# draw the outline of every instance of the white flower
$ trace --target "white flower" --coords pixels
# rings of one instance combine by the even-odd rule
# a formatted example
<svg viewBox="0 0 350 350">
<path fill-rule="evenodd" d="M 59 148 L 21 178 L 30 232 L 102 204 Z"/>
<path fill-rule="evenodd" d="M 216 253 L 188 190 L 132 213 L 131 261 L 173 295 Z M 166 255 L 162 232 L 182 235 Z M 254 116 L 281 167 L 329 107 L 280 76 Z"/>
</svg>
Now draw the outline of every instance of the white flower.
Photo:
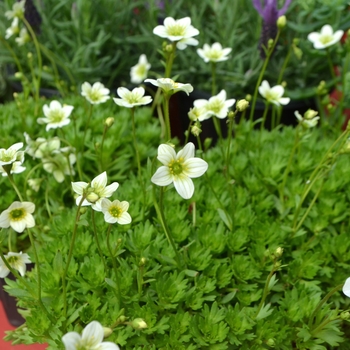
<svg viewBox="0 0 350 350">
<path fill-rule="evenodd" d="M 194 192 L 194 185 L 191 178 L 197 178 L 204 174 L 208 167 L 208 163 L 199 158 L 195 158 L 195 148 L 193 143 L 187 143 L 185 147 L 176 154 L 174 149 L 170 146 L 166 144 L 161 144 L 158 148 L 158 160 L 164 165 L 157 169 L 151 180 L 155 184 L 161 186 L 167 186 L 173 182 L 176 189 L 180 196 L 186 199 L 191 198 Z"/>
<path fill-rule="evenodd" d="M 106 88 L 103 84 L 99 82 L 95 82 L 92 87 L 88 82 L 84 82 L 82 85 L 81 90 L 82 90 L 81 95 L 85 97 L 91 104 L 98 104 L 106 102 L 110 97 L 109 95 L 110 91 L 110 90 Z"/>
<path fill-rule="evenodd" d="M 295 115 L 298 120 L 302 126 L 306 128 L 310 128 L 315 127 L 318 123 L 318 119 L 319 121 L 320 117 L 315 115 L 317 115 L 317 113 L 316 111 L 308 110 L 309 111 L 305 112 L 304 117 L 297 111 L 294 112 Z M 316 112 L 314 113 L 309 113 L 311 112 Z"/>
<path fill-rule="evenodd" d="M 184 84 L 176 82 L 169 78 L 160 78 L 156 80 L 152 79 L 146 79 L 145 82 L 148 82 L 155 86 L 159 87 L 166 93 L 173 94 L 179 91 L 184 91 L 188 96 L 193 90 L 193 88 L 191 84 Z"/>
<path fill-rule="evenodd" d="M 33 179 L 28 179 L 28 184 L 32 190 L 35 190 L 33 191 L 38 192 L 40 188 L 41 184 L 43 181 L 44 180 L 40 178 L 37 178 Z"/>
<path fill-rule="evenodd" d="M 13 162 L 10 170 L 10 174 L 18 174 L 23 172 L 24 170 L 25 172 L 26 167 L 23 167 L 21 161 L 16 161 L 14 162 Z M 7 176 L 8 176 L 8 174 L 2 166 L 0 166 L 0 171 L 4 177 Z"/>
<path fill-rule="evenodd" d="M 139 87 L 135 88 L 131 91 L 126 88 L 122 87 L 118 88 L 117 91 L 118 95 L 122 98 L 113 98 L 114 101 L 117 105 L 122 106 L 128 108 L 132 108 L 136 106 L 144 105 L 148 104 L 152 102 L 152 98 L 149 96 L 144 96 L 145 92 L 145 91 L 143 87 Z"/>
<path fill-rule="evenodd" d="M 203 107 L 194 106 L 194 107 L 189 110 L 188 115 L 188 116 L 191 121 L 196 121 L 201 119 L 198 118 L 203 118 L 203 116 L 207 113 L 205 108 Z"/>
<path fill-rule="evenodd" d="M 53 129 L 60 128 L 70 123 L 69 117 L 74 107 L 69 105 L 63 105 L 59 102 L 55 100 L 51 102 L 49 107 L 46 103 L 43 107 L 43 112 L 46 118 L 38 118 L 37 121 L 40 124 L 46 123 L 46 131 L 52 128 Z"/>
<path fill-rule="evenodd" d="M 195 100 L 194 103 L 195 108 L 203 109 L 206 112 L 199 115 L 198 120 L 201 121 L 208 119 L 212 116 L 216 116 L 217 118 L 222 119 L 226 118 L 229 110 L 229 108 L 233 106 L 236 100 L 232 99 L 226 100 L 226 90 L 222 90 L 218 95 L 212 97 L 208 100 L 203 99 Z"/>
<path fill-rule="evenodd" d="M 19 151 L 23 146 L 23 145 L 22 141 L 11 146 L 10 148 L 6 149 L 0 149 L 0 166 L 13 163 L 16 161 L 20 161 L 22 164 L 24 160 L 24 151 Z"/>
<path fill-rule="evenodd" d="M 164 19 L 164 25 L 159 25 L 154 28 L 153 31 L 154 34 L 167 39 L 173 42 L 177 42 L 176 46 L 178 49 L 183 50 L 189 45 L 195 46 L 198 45 L 198 40 L 194 39 L 193 36 L 199 35 L 199 31 L 191 25 L 191 18 L 187 17 L 178 20 L 174 20 L 171 16 Z"/>
<path fill-rule="evenodd" d="M 37 138 L 35 141 L 31 139 L 29 135 L 25 132 L 24 131 L 24 135 L 27 145 L 25 152 L 34 158 L 35 156 L 36 151 L 37 151 L 39 146 L 43 143 L 47 141 L 45 138 L 40 138 L 42 137 Z"/>
<path fill-rule="evenodd" d="M 37 146 L 37 148 L 34 152 L 33 157 L 38 158 L 50 158 L 53 153 L 59 153 L 60 144 L 60 140 L 57 136 L 53 138 L 48 140 L 42 139 L 38 139 L 34 142 L 36 142 L 35 146 Z M 26 151 L 29 153 L 27 150 Z"/>
<path fill-rule="evenodd" d="M 341 37 L 343 36 L 344 32 L 343 30 L 339 30 L 333 33 L 333 29 L 330 25 L 326 24 L 321 28 L 321 32 L 320 33 L 316 32 L 313 32 L 308 35 L 308 40 L 312 42 L 315 49 L 323 49 L 328 47 L 340 41 Z"/>
<path fill-rule="evenodd" d="M 138 62 L 135 66 L 131 67 L 130 75 L 131 79 L 131 82 L 135 84 L 139 84 L 143 82 L 147 77 L 148 72 L 152 65 L 148 63 L 147 58 L 145 54 L 142 54 L 139 58 Z"/>
<path fill-rule="evenodd" d="M 60 153 L 65 149 L 59 149 L 61 150 L 54 151 L 50 157 L 46 158 L 46 157 L 42 158 L 43 166 L 44 170 L 48 172 L 48 173 L 52 173 L 54 177 L 57 182 L 62 183 L 65 175 L 74 175 L 75 173 L 72 167 L 76 162 L 76 158 L 75 154 L 71 153 L 67 155 Z"/>
<path fill-rule="evenodd" d="M 206 62 L 219 62 L 227 60 L 229 58 L 228 55 L 232 50 L 231 48 L 225 48 L 223 49 L 221 44 L 217 42 L 211 46 L 207 44 L 204 44 L 203 49 L 197 49 L 197 52 L 200 57 Z"/>
<path fill-rule="evenodd" d="M 81 335 L 76 332 L 69 332 L 62 337 L 62 341 L 64 344 L 66 350 L 120 350 L 120 348 L 115 344 L 111 342 L 103 342 L 104 333 L 102 325 L 97 321 L 92 321 L 85 327 Z"/>
<path fill-rule="evenodd" d="M 132 221 L 131 217 L 127 211 L 129 207 L 129 202 L 125 201 L 120 202 L 119 200 L 115 200 L 112 202 L 108 199 L 107 198 L 103 198 L 101 202 L 101 208 L 104 215 L 104 220 L 108 223 L 116 223 L 121 224 L 123 225 L 128 224 Z"/>
<path fill-rule="evenodd" d="M 10 266 L 14 269 L 18 270 L 22 277 L 23 275 L 24 277 L 26 270 L 26 264 L 32 263 L 31 262 L 31 261 L 28 254 L 20 252 L 20 253 L 13 252 L 9 252 L 5 257 L 6 260 Z M 2 259 L 0 257 L 0 278 L 5 278 L 10 272 L 10 271 L 7 267 Z"/>
<path fill-rule="evenodd" d="M 18 25 L 19 21 L 18 17 L 15 17 L 12 22 L 10 27 L 6 29 L 5 39 L 9 39 L 12 35 L 17 35 L 19 32 L 19 27 Z"/>
<path fill-rule="evenodd" d="M 24 14 L 25 0 L 22 0 L 18 2 L 13 3 L 12 10 L 4 12 L 7 19 L 13 19 L 17 17 L 21 18 Z"/>
<path fill-rule="evenodd" d="M 26 227 L 30 228 L 35 226 L 35 221 L 32 215 L 35 209 L 35 205 L 30 202 L 20 202 L 16 201 L 11 204 L 9 208 L 3 211 L 0 215 L 0 227 L 5 228 L 12 227 L 15 231 L 20 233 L 23 232 Z"/>
<path fill-rule="evenodd" d="M 19 35 L 15 40 L 19 46 L 21 46 L 31 41 L 31 38 L 26 28 L 22 28 Z"/>
<path fill-rule="evenodd" d="M 105 171 L 92 180 L 91 184 L 84 182 L 72 182 L 72 186 L 74 191 L 79 195 L 76 199 L 76 205 L 79 205 L 81 201 L 84 193 L 85 199 L 81 205 L 86 206 L 91 205 L 94 210 L 98 211 L 102 211 L 101 207 L 101 203 L 103 198 L 110 198 L 120 185 L 116 181 L 106 187 L 107 181 L 107 175 Z"/>
<path fill-rule="evenodd" d="M 350 277 L 348 278 L 347 278 L 343 286 L 342 290 L 344 294 L 348 297 L 350 297 Z"/>
<path fill-rule="evenodd" d="M 261 84 L 259 88 L 259 93 L 269 102 L 274 104 L 278 106 L 287 104 L 290 102 L 290 98 L 285 97 L 285 98 L 282 97 L 284 93 L 284 89 L 282 85 L 277 85 L 271 88 L 269 84 L 265 79 Z"/>
</svg>

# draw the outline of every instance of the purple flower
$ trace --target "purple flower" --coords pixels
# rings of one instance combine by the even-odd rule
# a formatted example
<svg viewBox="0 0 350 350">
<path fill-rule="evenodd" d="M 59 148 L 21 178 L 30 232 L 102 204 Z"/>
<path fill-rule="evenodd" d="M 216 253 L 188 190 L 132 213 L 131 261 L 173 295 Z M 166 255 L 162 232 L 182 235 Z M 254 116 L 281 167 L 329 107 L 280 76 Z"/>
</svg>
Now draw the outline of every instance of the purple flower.
<svg viewBox="0 0 350 350">
<path fill-rule="evenodd" d="M 261 0 L 252 0 L 253 5 L 263 19 L 263 23 L 261 36 L 259 44 L 260 53 L 262 58 L 265 58 L 266 56 L 264 49 L 264 47 L 266 48 L 268 44 L 268 39 L 275 39 L 277 32 L 277 22 L 276 24 L 278 18 L 285 14 L 292 0 L 286 0 L 284 6 L 278 11 L 277 4 L 277 0 L 262 0 L 263 4 L 262 6 Z"/>
</svg>

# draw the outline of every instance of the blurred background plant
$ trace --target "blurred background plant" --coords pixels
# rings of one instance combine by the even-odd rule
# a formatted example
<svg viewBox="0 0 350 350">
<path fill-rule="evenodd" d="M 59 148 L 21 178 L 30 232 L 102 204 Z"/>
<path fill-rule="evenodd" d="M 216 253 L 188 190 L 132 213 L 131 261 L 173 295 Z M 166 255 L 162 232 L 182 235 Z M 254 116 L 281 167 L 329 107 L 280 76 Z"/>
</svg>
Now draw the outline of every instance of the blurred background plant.
<svg viewBox="0 0 350 350">
<path fill-rule="evenodd" d="M 42 86 L 58 88 L 61 92 L 74 90 L 84 81 L 100 81 L 110 88 L 130 84 L 130 68 L 137 63 L 140 53 L 145 53 L 152 66 L 152 71 L 161 74 L 163 70 L 154 47 L 162 47 L 160 38 L 150 34 L 155 26 L 162 23 L 164 18 L 168 16 L 175 18 L 190 17 L 194 27 L 200 29 L 198 49 L 206 43 L 220 42 L 223 47 L 233 48 L 229 59 L 218 66 L 218 83 L 232 96 L 240 98 L 252 92 L 263 64 L 258 47 L 261 30 L 261 18 L 250 1 L 242 0 L 230 1 L 196 0 L 189 2 L 182 0 L 148 0 L 123 1 L 103 0 L 98 2 L 63 0 L 32 0 L 41 16 L 42 21 L 37 34 L 43 56 Z M 280 70 L 284 71 L 283 79 L 286 83 L 287 95 L 293 99 L 315 96 L 320 80 L 320 72 L 328 87 L 334 84 L 328 64 L 325 51 L 315 49 L 306 37 L 310 32 L 317 31 L 325 24 L 329 24 L 336 30 L 350 28 L 350 11 L 347 11 L 348 2 L 344 0 L 293 0 L 287 11 L 287 24 L 281 34 L 279 42 L 267 68 L 265 78 L 275 84 Z M 5 16 L 5 12 L 12 8 L 14 0 L 4 0 L 0 5 L 0 59 L 1 71 L 0 86 L 3 95 L 6 91 L 4 82 L 14 79 L 13 73 L 17 71 L 14 55 L 17 57 L 25 72 L 30 73 L 27 56 L 28 52 L 36 53 L 32 42 L 19 46 L 15 41 L 14 36 L 6 40 L 5 33 L 12 23 Z M 194 47 L 178 52 L 173 71 L 181 81 L 191 81 L 195 89 L 211 91 L 210 70 L 198 55 Z M 330 48 L 334 65 L 341 65 L 345 55 L 344 48 L 337 44 Z M 59 80 L 55 77 L 54 65 L 58 66 Z M 287 56 L 289 58 L 285 71 L 283 67 Z M 279 1 L 278 8 L 283 7 L 284 1 Z"/>
</svg>

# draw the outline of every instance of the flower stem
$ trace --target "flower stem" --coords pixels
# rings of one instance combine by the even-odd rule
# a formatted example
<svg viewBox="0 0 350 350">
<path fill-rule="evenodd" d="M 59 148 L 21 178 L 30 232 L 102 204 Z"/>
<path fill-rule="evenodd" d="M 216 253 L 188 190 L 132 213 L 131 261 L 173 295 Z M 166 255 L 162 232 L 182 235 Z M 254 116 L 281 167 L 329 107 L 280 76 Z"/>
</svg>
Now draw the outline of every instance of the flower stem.
<svg viewBox="0 0 350 350">
<path fill-rule="evenodd" d="M 165 74 L 165 78 L 169 78 L 171 77 L 171 73 L 174 59 L 175 58 L 176 46 L 176 42 L 173 42 L 172 44 L 172 48 L 171 52 L 168 56 L 167 58 Z"/>
<path fill-rule="evenodd" d="M 119 301 L 120 305 L 122 303 L 122 299 L 120 287 L 119 277 L 118 270 L 115 257 L 110 244 L 110 235 L 112 227 L 112 224 L 109 224 L 108 230 L 107 233 L 107 245 L 111 258 L 114 271 L 115 275 L 116 282 L 117 288 L 117 294 Z"/>
<path fill-rule="evenodd" d="M 165 141 L 167 142 L 171 140 L 171 128 L 170 121 L 169 106 L 170 94 L 169 96 L 166 92 L 164 95 L 163 107 L 164 109 L 165 122 L 166 130 L 165 137 Z"/>
<path fill-rule="evenodd" d="M 269 108 L 269 103 L 270 102 L 266 101 L 264 112 L 262 118 L 262 120 L 260 130 L 262 131 L 264 128 L 266 120 L 267 115 Z"/>
<path fill-rule="evenodd" d="M 175 253 L 175 256 L 178 267 L 180 270 L 182 267 L 181 260 L 174 241 L 170 231 L 166 223 L 163 207 L 164 187 L 161 187 L 160 191 L 159 206 L 155 196 L 155 187 L 153 184 L 153 188 L 154 206 L 155 208 L 159 218 L 161 222 L 162 227 L 167 238 L 173 249 Z"/>
<path fill-rule="evenodd" d="M 263 306 L 269 292 L 269 284 L 272 277 L 276 271 L 275 266 L 276 265 L 274 265 L 268 276 L 266 280 L 265 285 L 263 292 L 262 298 L 259 305 L 258 309 L 255 315 L 255 319 L 258 316 Z"/>
<path fill-rule="evenodd" d="M 269 61 L 272 54 L 278 41 L 280 34 L 280 30 L 279 28 L 276 37 L 273 42 L 272 46 L 269 48 L 262 68 L 259 75 L 257 83 L 255 87 L 254 94 L 252 100 L 252 102 L 249 119 L 252 123 L 255 110 L 255 108 L 257 100 L 258 89 L 260 86 L 265 72 Z"/>
<path fill-rule="evenodd" d="M 23 200 L 22 196 L 15 183 L 13 179 L 13 177 L 9 170 L 7 173 L 8 177 L 9 180 L 17 195 L 20 201 L 23 202 Z"/>
<path fill-rule="evenodd" d="M 99 242 L 98 237 L 96 226 L 95 217 L 95 212 L 93 209 L 91 212 L 91 216 L 92 224 L 93 228 L 94 236 L 98 250 L 99 254 L 104 266 L 104 269 L 107 273 L 107 268 L 103 253 Z"/>
<path fill-rule="evenodd" d="M 70 245 L 69 250 L 68 256 L 65 268 L 63 272 L 62 278 L 63 300 L 63 315 L 66 319 L 67 315 L 67 299 L 66 280 L 69 267 L 72 257 L 74 245 L 77 233 L 78 224 L 81 214 L 80 210 L 83 202 L 85 198 L 85 196 L 83 195 L 78 206 L 76 214 L 74 226 Z M 65 323 L 64 325 L 64 329 L 66 327 Z"/>
<path fill-rule="evenodd" d="M 334 65 L 331 58 L 329 48 L 326 48 L 327 59 L 330 70 L 331 75 L 333 80 L 337 80 L 335 79 L 337 78 L 334 71 Z"/>
</svg>

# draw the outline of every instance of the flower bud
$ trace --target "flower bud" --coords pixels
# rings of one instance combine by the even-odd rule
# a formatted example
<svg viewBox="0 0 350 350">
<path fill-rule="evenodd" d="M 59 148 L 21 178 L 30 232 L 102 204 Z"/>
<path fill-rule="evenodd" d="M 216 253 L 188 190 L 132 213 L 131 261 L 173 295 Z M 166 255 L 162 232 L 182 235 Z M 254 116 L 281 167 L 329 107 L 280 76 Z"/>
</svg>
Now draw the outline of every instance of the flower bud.
<svg viewBox="0 0 350 350">
<path fill-rule="evenodd" d="M 196 124 L 197 125 L 193 125 L 191 128 L 191 132 L 194 136 L 198 137 L 202 131 L 200 127 Z"/>
<path fill-rule="evenodd" d="M 304 114 L 304 118 L 307 119 L 312 119 L 318 115 L 318 112 L 311 109 L 308 109 Z"/>
<path fill-rule="evenodd" d="M 283 249 L 282 247 L 278 247 L 275 251 L 275 255 L 277 259 L 278 258 L 281 257 L 283 253 Z"/>
<path fill-rule="evenodd" d="M 22 72 L 16 72 L 14 75 L 16 79 L 20 79 L 19 80 L 23 78 L 23 76 Z"/>
<path fill-rule="evenodd" d="M 146 263 L 147 259 L 144 257 L 143 256 L 140 260 L 140 261 L 139 265 L 142 266 L 144 266 Z"/>
<path fill-rule="evenodd" d="M 87 211 L 87 207 L 81 207 L 80 209 L 80 213 L 81 215 L 86 213 Z"/>
<path fill-rule="evenodd" d="M 280 16 L 277 21 L 277 26 L 279 29 L 283 29 L 286 25 L 287 21 L 286 16 L 282 15 L 284 16 Z"/>
<path fill-rule="evenodd" d="M 266 343 L 266 345 L 268 345 L 270 347 L 275 347 L 276 344 L 275 343 L 274 339 L 270 338 L 269 338 Z"/>
<path fill-rule="evenodd" d="M 241 112 L 245 111 L 249 106 L 249 102 L 245 99 L 242 99 L 238 101 L 236 105 L 236 109 Z"/>
<path fill-rule="evenodd" d="M 249 94 L 247 94 L 245 98 L 248 102 L 252 100 L 252 96 Z"/>
<path fill-rule="evenodd" d="M 272 48 L 274 41 L 273 39 L 269 39 L 267 45 L 268 49 Z"/>
<path fill-rule="evenodd" d="M 141 330 L 142 329 L 148 328 L 148 327 L 145 321 L 141 318 L 137 318 L 135 319 L 131 322 L 131 326 L 135 329 Z"/>
<path fill-rule="evenodd" d="M 103 327 L 104 337 L 105 338 L 106 338 L 112 334 L 113 332 L 113 330 L 112 329 L 107 327 Z"/>
<path fill-rule="evenodd" d="M 30 52 L 28 52 L 27 55 L 28 60 L 32 60 L 33 56 L 34 55 Z"/>
<path fill-rule="evenodd" d="M 105 121 L 104 123 L 106 127 L 107 126 L 109 129 L 114 123 L 114 118 L 112 117 L 108 117 Z"/>
<path fill-rule="evenodd" d="M 340 318 L 344 320 L 349 320 L 350 318 L 350 313 L 348 311 L 344 311 L 340 314 Z"/>
<path fill-rule="evenodd" d="M 97 202 L 99 199 L 100 198 L 99 195 L 93 192 L 92 192 L 88 194 L 86 198 L 88 202 L 93 203 Z"/>
</svg>

